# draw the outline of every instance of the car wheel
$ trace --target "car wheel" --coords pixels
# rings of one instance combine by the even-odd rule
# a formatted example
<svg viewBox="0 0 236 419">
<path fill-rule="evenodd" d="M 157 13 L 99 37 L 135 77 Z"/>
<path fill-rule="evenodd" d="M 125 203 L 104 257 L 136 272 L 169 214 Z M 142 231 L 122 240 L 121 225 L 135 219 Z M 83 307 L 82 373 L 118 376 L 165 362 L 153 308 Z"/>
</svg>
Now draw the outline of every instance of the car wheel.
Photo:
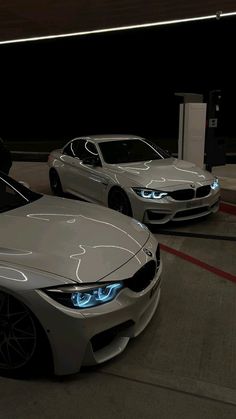
<svg viewBox="0 0 236 419">
<path fill-rule="evenodd" d="M 55 170 L 51 170 L 49 173 L 50 183 L 51 189 L 54 194 L 60 196 L 64 193 L 63 192 L 60 179 L 59 176 Z"/>
<path fill-rule="evenodd" d="M 108 202 L 109 209 L 110 208 L 120 212 L 125 215 L 130 216 L 132 216 L 132 211 L 131 206 L 129 200 L 127 196 L 123 190 L 119 188 L 116 188 L 112 189 L 109 195 Z"/>
<path fill-rule="evenodd" d="M 42 331 L 33 315 L 25 305 L 12 296 L 6 293 L 0 292 L 0 371 L 2 374 L 13 375 L 17 375 L 23 373 L 32 373 L 34 370 L 39 368 L 40 358 L 45 360 L 45 349 L 39 344 L 42 343 Z"/>
</svg>

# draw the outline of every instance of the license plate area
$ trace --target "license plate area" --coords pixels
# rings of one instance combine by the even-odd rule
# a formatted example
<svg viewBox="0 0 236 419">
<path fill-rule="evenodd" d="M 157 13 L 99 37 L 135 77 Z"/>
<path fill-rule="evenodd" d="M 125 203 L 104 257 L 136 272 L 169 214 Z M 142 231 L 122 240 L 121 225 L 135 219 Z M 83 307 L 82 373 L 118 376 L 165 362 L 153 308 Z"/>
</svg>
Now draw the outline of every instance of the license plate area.
<svg viewBox="0 0 236 419">
<path fill-rule="evenodd" d="M 186 207 L 187 209 L 189 208 L 193 208 L 197 207 L 202 206 L 203 202 L 203 200 L 199 199 L 201 200 L 194 201 L 190 201 L 186 203 Z"/>
</svg>

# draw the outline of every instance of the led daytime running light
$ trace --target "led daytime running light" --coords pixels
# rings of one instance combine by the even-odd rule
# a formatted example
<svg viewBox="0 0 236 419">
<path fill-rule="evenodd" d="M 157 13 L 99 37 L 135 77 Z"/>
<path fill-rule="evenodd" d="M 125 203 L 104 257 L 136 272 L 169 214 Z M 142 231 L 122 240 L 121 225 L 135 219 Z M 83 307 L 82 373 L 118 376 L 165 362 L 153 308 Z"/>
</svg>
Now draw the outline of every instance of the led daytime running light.
<svg viewBox="0 0 236 419">
<path fill-rule="evenodd" d="M 154 190 L 145 189 L 137 188 L 133 188 L 134 192 L 138 195 L 143 198 L 150 199 L 161 199 L 168 195 L 168 194 L 169 193 L 160 191 Z"/>
<path fill-rule="evenodd" d="M 218 178 L 215 178 L 211 185 L 211 189 L 215 190 L 219 188 L 220 187 Z"/>
<path fill-rule="evenodd" d="M 121 288 L 123 287 L 122 283 L 113 283 L 115 284 L 110 284 L 105 286 L 84 291 L 80 292 L 73 292 L 71 295 L 71 300 L 74 307 L 79 308 L 87 308 L 96 306 L 101 304 L 106 303 L 114 299 L 118 293 Z"/>
</svg>

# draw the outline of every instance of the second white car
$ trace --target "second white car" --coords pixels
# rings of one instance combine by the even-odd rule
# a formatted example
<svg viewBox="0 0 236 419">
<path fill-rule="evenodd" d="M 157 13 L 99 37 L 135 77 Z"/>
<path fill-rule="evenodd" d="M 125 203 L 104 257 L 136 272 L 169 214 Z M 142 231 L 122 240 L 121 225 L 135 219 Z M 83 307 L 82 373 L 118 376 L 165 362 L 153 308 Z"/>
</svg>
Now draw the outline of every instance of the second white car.
<svg viewBox="0 0 236 419">
<path fill-rule="evenodd" d="M 219 209 L 220 191 L 218 180 L 210 173 L 196 166 L 192 163 L 174 158 L 149 140 L 139 137 L 120 135 L 107 135 L 76 138 L 66 144 L 64 148 L 53 151 L 49 156 L 49 172 L 51 188 L 54 193 L 60 195 L 65 191 L 88 201 L 104 205 L 144 222 L 152 224 L 163 224 L 171 220 L 176 221 L 198 218 L 215 212 Z"/>
</svg>

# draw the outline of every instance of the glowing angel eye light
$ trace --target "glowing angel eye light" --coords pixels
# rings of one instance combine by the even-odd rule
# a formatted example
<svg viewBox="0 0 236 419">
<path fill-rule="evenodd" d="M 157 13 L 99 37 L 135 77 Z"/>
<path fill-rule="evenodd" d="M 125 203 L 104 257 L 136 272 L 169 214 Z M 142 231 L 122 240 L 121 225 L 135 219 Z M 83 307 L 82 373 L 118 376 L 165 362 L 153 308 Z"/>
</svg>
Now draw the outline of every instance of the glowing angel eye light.
<svg viewBox="0 0 236 419">
<path fill-rule="evenodd" d="M 134 192 L 138 195 L 143 198 L 150 199 L 161 199 L 169 194 L 166 192 L 159 191 L 146 189 L 134 188 L 133 187 Z"/>
<path fill-rule="evenodd" d="M 153 198 L 156 199 L 160 199 L 168 195 L 166 194 L 168 193 L 162 192 L 153 192 Z"/>
<path fill-rule="evenodd" d="M 150 191 L 141 190 L 140 193 L 140 195 L 144 198 L 150 198 L 148 199 L 152 198 L 152 192 Z"/>
<path fill-rule="evenodd" d="M 76 307 L 80 307 L 82 308 L 87 306 L 88 308 L 90 305 L 90 301 L 92 297 L 92 295 L 88 293 L 73 293 L 71 297 L 72 301 L 72 302 Z"/>
<path fill-rule="evenodd" d="M 123 283 L 113 283 L 115 284 L 110 284 L 105 286 L 93 289 L 80 292 L 73 292 L 71 295 L 71 299 L 72 303 L 75 308 L 88 308 L 97 306 L 101 304 L 106 303 L 113 300 L 116 296 L 121 288 L 123 287 Z"/>
<path fill-rule="evenodd" d="M 211 189 L 213 190 L 216 190 L 220 187 L 218 178 L 215 178 L 211 185 Z"/>
<path fill-rule="evenodd" d="M 98 300 L 101 301 L 106 301 L 114 298 L 116 294 L 116 290 L 120 288 L 120 285 L 118 284 L 113 284 L 115 285 L 110 285 L 104 288 L 98 288 L 97 295 Z"/>
</svg>

